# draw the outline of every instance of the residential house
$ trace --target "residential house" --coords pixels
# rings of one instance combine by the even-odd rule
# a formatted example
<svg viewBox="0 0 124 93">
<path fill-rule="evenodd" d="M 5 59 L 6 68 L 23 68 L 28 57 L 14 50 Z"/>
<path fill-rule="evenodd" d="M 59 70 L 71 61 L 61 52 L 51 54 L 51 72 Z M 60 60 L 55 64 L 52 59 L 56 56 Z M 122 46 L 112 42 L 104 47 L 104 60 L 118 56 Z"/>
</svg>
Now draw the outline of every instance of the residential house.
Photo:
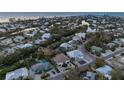
<svg viewBox="0 0 124 93">
<path fill-rule="evenodd" d="M 5 55 L 9 55 L 15 52 L 15 49 L 13 48 L 7 48 L 5 49 L 1 52 Z"/>
<path fill-rule="evenodd" d="M 67 56 L 71 58 L 78 59 L 83 59 L 83 55 L 84 56 L 82 52 L 78 50 L 75 50 L 67 52 Z"/>
<path fill-rule="evenodd" d="M 70 58 L 65 55 L 62 53 L 61 54 L 57 54 L 53 59 L 54 62 L 58 65 L 63 65 L 64 62 L 66 64 L 70 62 Z"/>
<path fill-rule="evenodd" d="M 70 40 L 69 42 L 68 40 L 68 44 L 73 45 L 76 43 L 74 40 Z"/>
<path fill-rule="evenodd" d="M 113 40 L 115 41 L 111 41 L 114 43 L 118 46 L 122 46 L 123 44 L 121 40 L 117 39 Z"/>
<path fill-rule="evenodd" d="M 78 41 L 82 42 L 84 38 L 85 40 L 86 36 L 86 33 L 76 33 L 74 37 L 72 38 L 74 41 Z"/>
<path fill-rule="evenodd" d="M 110 50 L 111 49 L 117 45 L 114 43 L 108 43 L 107 46 Z"/>
<path fill-rule="evenodd" d="M 96 78 L 96 73 L 88 71 L 87 70 L 86 75 L 83 79 L 88 80 L 95 80 Z"/>
<path fill-rule="evenodd" d="M 45 33 L 40 37 L 44 40 L 46 40 L 51 38 L 51 34 L 49 33 Z"/>
<path fill-rule="evenodd" d="M 23 30 L 23 32 L 27 32 L 32 31 L 37 29 L 35 28 L 27 28 Z"/>
<path fill-rule="evenodd" d="M 103 75 L 104 76 L 108 79 L 111 79 L 111 75 L 112 69 L 110 66 L 106 65 L 104 65 L 104 66 L 96 69 L 96 72 Z"/>
<path fill-rule="evenodd" d="M 31 48 L 33 45 L 29 43 L 25 44 L 21 44 L 16 46 L 17 49 L 21 48 L 19 49 L 26 48 Z"/>
<path fill-rule="evenodd" d="M 101 56 L 104 57 L 105 57 L 113 53 L 111 50 L 105 50 L 105 53 L 101 53 Z"/>
<path fill-rule="evenodd" d="M 56 55 L 53 59 L 53 61 L 57 64 L 59 71 L 64 71 L 69 69 L 73 67 L 76 67 L 70 62 L 70 58 L 65 55 L 63 53 Z"/>
<path fill-rule="evenodd" d="M 17 43 L 19 42 L 22 42 L 24 39 L 24 37 L 22 36 L 17 36 L 12 40 Z"/>
<path fill-rule="evenodd" d="M 81 41 L 83 39 L 79 38 L 81 37 L 75 36 L 71 39 L 74 41 Z"/>
<path fill-rule="evenodd" d="M 0 41 L 1 40 L 5 39 L 5 37 L 0 37 Z"/>
<path fill-rule="evenodd" d="M 96 53 L 100 54 L 102 54 L 100 53 L 104 50 L 102 48 L 95 46 L 93 46 L 91 47 L 92 53 L 98 54 Z"/>
<path fill-rule="evenodd" d="M 42 43 L 43 40 L 39 39 L 38 39 L 34 41 L 34 44 L 38 45 Z"/>
<path fill-rule="evenodd" d="M 64 49 L 68 50 L 72 48 L 72 47 L 73 46 L 68 43 L 62 43 L 60 46 L 60 48 L 64 48 Z"/>
<path fill-rule="evenodd" d="M 5 39 L 0 42 L 0 45 L 4 45 L 2 46 L 6 45 L 5 46 L 9 45 L 13 43 L 12 38 L 7 38 L 9 39 Z"/>
<path fill-rule="evenodd" d="M 123 56 L 119 58 L 119 62 L 124 64 L 124 57 Z"/>
<path fill-rule="evenodd" d="M 26 31 L 24 35 L 27 37 L 34 37 L 37 33 L 39 31 L 36 30 L 32 30 L 34 31 L 27 32 Z"/>
<path fill-rule="evenodd" d="M 4 79 L 8 80 L 19 79 L 19 78 L 23 79 L 27 79 L 28 77 L 28 69 L 24 67 L 25 68 L 22 68 L 15 70 L 11 72 L 9 72 L 6 74 L 6 78 Z"/>
<path fill-rule="evenodd" d="M 6 29 L 2 28 L 0 28 L 0 32 L 4 33 L 5 31 L 6 33 Z"/>
<path fill-rule="evenodd" d="M 86 32 L 92 33 L 96 32 L 96 29 L 91 29 L 89 26 Z"/>
<path fill-rule="evenodd" d="M 38 63 L 32 66 L 31 69 L 35 74 L 39 74 L 45 71 L 47 71 L 53 68 L 53 67 L 50 63 L 43 59 L 44 60 L 39 60 Z"/>
<path fill-rule="evenodd" d="M 79 36 L 77 37 L 84 39 L 86 37 L 86 33 L 83 33 L 79 32 L 81 33 L 76 33 L 75 36 Z"/>
<path fill-rule="evenodd" d="M 120 38 L 120 42 L 121 40 L 123 47 L 124 45 L 124 38 Z"/>
</svg>

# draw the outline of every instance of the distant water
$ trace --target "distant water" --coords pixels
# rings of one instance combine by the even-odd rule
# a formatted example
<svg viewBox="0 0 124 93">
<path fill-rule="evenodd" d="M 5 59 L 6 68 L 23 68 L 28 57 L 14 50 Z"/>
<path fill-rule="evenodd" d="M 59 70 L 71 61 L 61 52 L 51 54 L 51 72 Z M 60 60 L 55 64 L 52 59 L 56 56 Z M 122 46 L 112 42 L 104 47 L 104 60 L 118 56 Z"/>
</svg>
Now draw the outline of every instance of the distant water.
<svg viewBox="0 0 124 93">
<path fill-rule="evenodd" d="M 24 16 L 69 16 L 73 15 L 71 16 L 78 15 L 85 15 L 89 14 L 94 15 L 104 15 L 117 16 L 124 16 L 124 12 L 0 12 L 0 17 L 11 17 Z"/>
<path fill-rule="evenodd" d="M 36 17 L 34 18 L 39 17 L 48 16 L 46 17 L 55 16 L 76 16 L 81 15 L 79 16 L 84 15 L 89 15 L 87 14 L 94 15 L 104 15 L 115 16 L 119 16 L 124 17 L 124 12 L 0 12 L 0 22 L 5 21 L 9 20 L 7 19 L 11 17 L 20 18 L 31 18 Z"/>
</svg>

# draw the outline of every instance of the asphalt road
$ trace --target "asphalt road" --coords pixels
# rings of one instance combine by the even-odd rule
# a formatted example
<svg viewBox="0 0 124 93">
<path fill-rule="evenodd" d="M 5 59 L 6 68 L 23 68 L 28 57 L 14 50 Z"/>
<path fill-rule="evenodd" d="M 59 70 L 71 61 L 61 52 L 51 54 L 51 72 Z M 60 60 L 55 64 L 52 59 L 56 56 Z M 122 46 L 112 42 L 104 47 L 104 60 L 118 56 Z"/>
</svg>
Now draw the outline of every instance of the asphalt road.
<svg viewBox="0 0 124 93">
<path fill-rule="evenodd" d="M 121 49 L 117 50 L 119 51 L 115 51 L 115 52 L 104 57 L 101 57 L 105 60 L 106 60 L 120 53 L 124 52 L 124 48 Z"/>
</svg>

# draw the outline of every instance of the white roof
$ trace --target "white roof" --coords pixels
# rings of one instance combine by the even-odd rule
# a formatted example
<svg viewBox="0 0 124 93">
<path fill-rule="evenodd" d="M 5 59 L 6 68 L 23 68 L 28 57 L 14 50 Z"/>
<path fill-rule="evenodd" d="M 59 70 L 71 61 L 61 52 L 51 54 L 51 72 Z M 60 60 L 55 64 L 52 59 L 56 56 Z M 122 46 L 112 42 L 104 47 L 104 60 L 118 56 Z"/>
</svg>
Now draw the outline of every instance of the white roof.
<svg viewBox="0 0 124 93">
<path fill-rule="evenodd" d="M 81 38 L 85 38 L 86 34 L 87 33 L 83 33 L 79 32 L 81 33 L 76 33 L 75 35 L 80 37 Z"/>
<path fill-rule="evenodd" d="M 73 39 L 75 41 L 82 39 L 78 36 L 74 36 Z"/>
<path fill-rule="evenodd" d="M 41 39 L 37 39 L 36 41 L 35 39 L 35 44 L 39 44 L 43 41 Z"/>
<path fill-rule="evenodd" d="M 109 76 L 111 74 L 112 68 L 110 66 L 106 65 L 104 65 L 104 66 L 96 69 L 96 71 L 97 71 L 102 74 L 104 75 L 108 74 Z"/>
<path fill-rule="evenodd" d="M 120 60 L 121 63 L 124 63 L 124 57 L 121 57 Z"/>
<path fill-rule="evenodd" d="M 25 31 L 35 30 L 37 28 L 27 28 L 22 31 Z"/>
<path fill-rule="evenodd" d="M 89 26 L 86 32 L 96 32 L 96 29 L 91 29 Z"/>
<path fill-rule="evenodd" d="M 23 40 L 25 38 L 22 36 L 17 36 L 13 39 L 16 41 L 19 40 Z"/>
<path fill-rule="evenodd" d="M 60 46 L 60 47 L 67 48 L 71 47 L 71 45 L 67 43 L 62 43 Z"/>
<path fill-rule="evenodd" d="M 5 39 L 0 42 L 1 45 L 7 45 L 13 43 L 12 38 L 7 38 L 9 39 Z"/>
<path fill-rule="evenodd" d="M 123 42 L 124 42 L 124 38 L 121 38 L 120 41 Z"/>
<path fill-rule="evenodd" d="M 28 76 L 28 69 L 26 68 L 21 68 L 16 70 L 15 70 L 6 74 L 6 78 L 5 79 L 7 80 L 18 79 L 19 77 L 23 77 L 25 80 Z"/>
<path fill-rule="evenodd" d="M 15 49 L 13 48 L 7 48 L 2 52 L 9 54 L 16 52 L 15 51 Z"/>
<path fill-rule="evenodd" d="M 109 55 L 113 53 L 111 50 L 105 50 L 105 53 L 101 53 L 102 56 L 104 57 Z"/>
<path fill-rule="evenodd" d="M 47 39 L 51 37 L 51 34 L 50 33 L 46 33 L 42 35 L 42 39 Z"/>
<path fill-rule="evenodd" d="M 0 32 L 6 32 L 6 29 L 2 28 L 0 28 Z"/>
<path fill-rule="evenodd" d="M 84 56 L 82 52 L 78 50 L 75 50 L 67 52 L 67 55 L 71 58 L 75 58 L 80 59 L 78 58 L 83 58 L 83 56 Z"/>
<path fill-rule="evenodd" d="M 34 46 L 31 44 L 26 43 L 28 44 L 17 45 L 17 48 L 26 48 Z"/>
</svg>

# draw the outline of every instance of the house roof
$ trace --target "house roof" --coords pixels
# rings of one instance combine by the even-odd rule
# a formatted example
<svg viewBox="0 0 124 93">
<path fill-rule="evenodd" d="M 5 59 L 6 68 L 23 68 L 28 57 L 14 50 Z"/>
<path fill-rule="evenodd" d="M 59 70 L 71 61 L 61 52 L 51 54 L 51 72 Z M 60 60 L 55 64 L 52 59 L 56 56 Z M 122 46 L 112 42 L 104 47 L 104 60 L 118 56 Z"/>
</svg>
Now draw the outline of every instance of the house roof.
<svg viewBox="0 0 124 93">
<path fill-rule="evenodd" d="M 124 38 L 121 38 L 120 41 L 124 43 Z"/>
<path fill-rule="evenodd" d="M 117 45 L 114 43 L 108 43 L 107 46 L 111 47 Z"/>
<path fill-rule="evenodd" d="M 62 53 L 57 55 L 52 59 L 57 63 L 62 63 L 67 61 L 71 59 L 69 58 L 65 55 Z"/>
<path fill-rule="evenodd" d="M 28 69 L 26 68 L 22 68 L 15 70 L 6 74 L 6 80 L 18 79 L 18 78 L 22 76 L 23 77 L 26 79 L 28 76 Z"/>
<path fill-rule="evenodd" d="M 45 60 L 40 60 L 39 62 L 41 63 L 38 63 L 32 66 L 31 69 L 33 71 L 36 73 L 42 73 L 44 71 L 52 69 L 52 65 Z"/>
<path fill-rule="evenodd" d="M 0 32 L 6 32 L 6 29 L 2 28 L 0 28 Z"/>
<path fill-rule="evenodd" d="M 96 73 L 91 72 L 87 71 L 86 76 L 91 80 L 95 80 L 95 77 Z"/>
<path fill-rule="evenodd" d="M 51 34 L 50 33 L 46 33 L 42 35 L 42 39 L 47 39 L 51 37 Z"/>
<path fill-rule="evenodd" d="M 78 41 L 76 40 L 80 40 L 82 39 L 78 36 L 74 36 L 73 39 L 73 40 Z"/>
<path fill-rule="evenodd" d="M 71 44 L 65 43 L 63 43 L 59 46 L 65 48 L 66 48 L 66 49 L 73 46 L 69 45 Z"/>
<path fill-rule="evenodd" d="M 98 72 L 104 75 L 109 74 L 110 76 L 112 69 L 110 66 L 106 65 L 104 65 L 104 66 L 97 69 L 95 70 Z"/>
<path fill-rule="evenodd" d="M 83 56 L 84 56 L 82 52 L 78 50 L 75 50 L 67 52 L 67 55 L 71 58 L 83 58 Z"/>
<path fill-rule="evenodd" d="M 86 32 L 96 32 L 96 29 L 91 29 L 89 26 Z"/>
<path fill-rule="evenodd" d="M 91 49 L 97 51 L 102 51 L 102 48 L 96 46 L 92 46 Z"/>
<path fill-rule="evenodd" d="M 122 45 L 122 42 L 118 40 L 116 40 L 112 41 L 112 42 L 118 45 Z"/>
<path fill-rule="evenodd" d="M 81 33 L 76 33 L 75 35 L 81 38 L 85 38 L 86 34 L 87 33 L 83 33 L 79 32 Z"/>
<path fill-rule="evenodd" d="M 17 45 L 17 48 L 29 48 L 33 46 L 34 45 L 28 43 L 26 44 Z"/>
</svg>

